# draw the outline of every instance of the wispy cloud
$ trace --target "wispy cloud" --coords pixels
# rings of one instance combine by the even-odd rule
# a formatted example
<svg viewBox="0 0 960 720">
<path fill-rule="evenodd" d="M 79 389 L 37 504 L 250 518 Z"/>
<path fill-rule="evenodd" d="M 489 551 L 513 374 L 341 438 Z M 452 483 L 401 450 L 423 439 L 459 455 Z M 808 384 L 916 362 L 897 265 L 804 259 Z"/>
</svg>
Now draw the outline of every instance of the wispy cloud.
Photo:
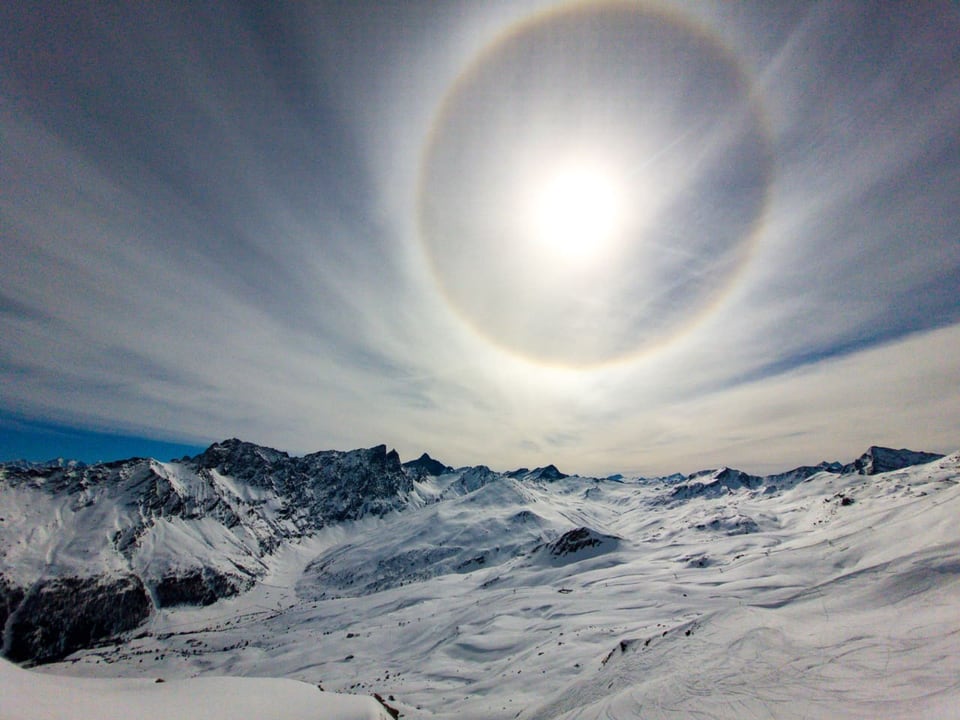
<svg viewBox="0 0 960 720">
<path fill-rule="evenodd" d="M 0 12 L 6 38 L 0 68 L 0 410 L 19 416 L 196 443 L 237 435 L 295 451 L 389 442 L 409 458 L 426 449 L 448 463 L 484 462 L 501 468 L 555 462 L 565 470 L 666 472 L 726 462 L 757 470 L 853 454 L 872 441 L 949 451 L 960 419 L 960 207 L 960 83 L 956 71 L 960 17 L 950 3 L 878 10 L 869 2 L 773 9 L 704 4 L 677 12 L 747 68 L 763 113 L 771 156 L 770 182 L 749 261 L 737 273 L 712 255 L 708 235 L 687 242 L 675 223 L 650 236 L 649 262 L 610 263 L 603 283 L 558 285 L 537 269 L 511 268 L 505 291 L 488 292 L 467 265 L 457 266 L 500 310 L 477 309 L 470 324 L 436 279 L 416 215 L 423 154 L 441 99 L 482 48 L 547 2 L 481 7 L 471 3 L 340 4 L 184 7 L 163 3 L 97 9 L 9 3 Z M 699 135 L 645 113 L 666 145 L 655 158 L 663 187 L 696 177 Z M 532 349 L 574 347 L 573 357 L 601 358 L 639 336 L 638 323 L 671 339 L 627 361 L 578 370 L 522 358 Z M 522 298 L 539 289 L 576 313 L 551 312 L 542 326 Z M 736 225 L 744 216 L 725 185 L 710 211 Z M 643 81 L 651 92 L 670 80 L 652 75 Z M 690 201 L 689 228 L 706 226 Z M 706 93 L 706 81 L 692 77 L 685 88 Z M 490 154 L 484 172 L 512 160 Z M 592 87 L 593 98 L 623 90 Z M 718 148 L 734 135 L 713 133 Z M 491 326 L 513 334 L 492 340 Z M 563 332 L 577 316 L 581 332 Z"/>
</svg>

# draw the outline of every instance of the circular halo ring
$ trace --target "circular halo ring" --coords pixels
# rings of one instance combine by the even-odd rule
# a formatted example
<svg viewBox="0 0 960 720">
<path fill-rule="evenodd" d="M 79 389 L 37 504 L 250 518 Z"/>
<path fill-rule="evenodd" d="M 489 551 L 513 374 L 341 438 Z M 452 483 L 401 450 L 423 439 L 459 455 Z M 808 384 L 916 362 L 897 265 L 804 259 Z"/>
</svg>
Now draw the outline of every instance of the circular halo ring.
<svg viewBox="0 0 960 720">
<path fill-rule="evenodd" d="M 713 31 L 701 22 L 677 10 L 646 2 L 631 2 L 627 0 L 582 0 L 550 7 L 515 21 L 502 30 L 468 61 L 442 97 L 433 115 L 420 155 L 415 197 L 418 238 L 435 284 L 448 306 L 463 323 L 485 341 L 509 354 L 536 365 L 574 369 L 594 369 L 633 362 L 676 341 L 687 334 L 713 313 L 736 286 L 756 248 L 765 223 L 773 178 L 772 139 L 769 122 L 750 74 L 734 51 Z M 648 341 L 638 341 L 635 345 L 601 357 L 570 361 L 541 355 L 524 350 L 491 332 L 458 302 L 431 247 L 428 214 L 432 163 L 444 138 L 444 130 L 467 88 L 502 54 L 529 35 L 557 22 L 582 17 L 608 13 L 634 13 L 686 37 L 717 59 L 742 89 L 742 98 L 748 109 L 747 114 L 758 131 L 756 135 L 761 179 L 758 200 L 731 254 L 736 256 L 729 266 L 725 281 L 708 292 L 696 308 Z"/>
</svg>

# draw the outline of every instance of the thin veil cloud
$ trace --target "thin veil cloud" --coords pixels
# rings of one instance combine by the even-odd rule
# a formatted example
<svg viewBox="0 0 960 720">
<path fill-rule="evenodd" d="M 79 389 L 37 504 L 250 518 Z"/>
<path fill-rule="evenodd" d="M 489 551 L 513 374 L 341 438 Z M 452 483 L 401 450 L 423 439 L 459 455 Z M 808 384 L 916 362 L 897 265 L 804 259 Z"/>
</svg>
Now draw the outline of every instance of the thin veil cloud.
<svg viewBox="0 0 960 720">
<path fill-rule="evenodd" d="M 7 3 L 0 11 L 5 37 L 0 53 L 0 411 L 20 423 L 44 422 L 196 445 L 234 435 L 297 452 L 389 442 L 408 458 L 426 450 L 452 464 L 483 462 L 504 468 L 556 462 L 571 471 L 604 473 L 624 469 L 655 473 L 727 462 L 753 469 L 853 455 L 875 441 L 951 452 L 960 416 L 960 248 L 956 228 L 960 226 L 960 12 L 948 2 L 900 8 L 852 2 L 773 8 L 768 3 L 664 5 L 689 28 L 676 38 L 704 37 L 733 58 L 751 82 L 750 98 L 762 112 L 771 168 L 748 259 L 726 283 L 729 267 L 710 258 L 707 238 L 685 244 L 675 222 L 648 233 L 651 264 L 613 262 L 600 283 L 570 282 L 571 296 L 536 269 L 512 268 L 502 292 L 476 285 L 445 234 L 434 238 L 462 278 L 451 288 L 439 284 L 417 215 L 424 160 L 440 109 L 463 72 L 518 26 L 551 12 L 551 3 L 348 3 L 228 3 L 196 7 L 167 3 L 73 6 Z M 718 284 L 704 313 L 648 316 L 651 328 L 662 322 L 667 340 L 636 354 L 620 352 L 643 308 L 681 301 L 700 283 Z M 691 178 L 706 150 L 698 130 L 680 138 L 659 160 L 665 185 Z M 490 324 L 466 321 L 450 295 L 488 292 L 510 342 L 491 342 Z M 754 158 L 713 186 L 708 173 L 699 188 L 729 212 Z M 512 166 L 521 147 L 472 148 L 487 174 Z M 541 315 L 546 297 L 578 309 L 578 333 L 558 314 Z M 614 74 L 603 76 L 592 97 L 623 97 Z M 444 229 L 482 220 L 444 205 Z M 457 119 L 467 137 L 493 137 L 467 112 Z M 652 71 L 643 81 L 665 99 L 679 90 Z M 569 358 L 597 359 L 607 347 L 626 357 L 572 368 Z M 721 145 L 731 136 L 701 117 L 694 124 Z M 710 84 L 697 75 L 684 87 L 707 94 Z M 444 153 L 457 157 L 456 135 L 448 136 Z M 449 183 L 436 201 L 459 201 Z M 493 91 L 476 106 L 496 109 Z M 627 4 L 597 2 L 597 13 Z M 603 307 L 602 323 L 589 320 L 594 307 Z M 455 181 L 467 167 L 443 169 Z"/>
</svg>

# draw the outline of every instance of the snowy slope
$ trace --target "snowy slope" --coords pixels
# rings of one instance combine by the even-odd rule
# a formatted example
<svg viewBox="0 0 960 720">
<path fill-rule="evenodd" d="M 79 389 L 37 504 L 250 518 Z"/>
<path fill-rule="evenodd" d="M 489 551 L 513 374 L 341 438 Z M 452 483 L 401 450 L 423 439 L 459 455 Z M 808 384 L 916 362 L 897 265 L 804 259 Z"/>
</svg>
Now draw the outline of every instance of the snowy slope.
<svg viewBox="0 0 960 720">
<path fill-rule="evenodd" d="M 15 463 L 0 466 L 0 626 L 4 627 L 2 653 L 11 659 L 48 661 L 137 626 L 156 609 L 186 604 L 204 605 L 248 589 L 268 571 L 268 558 L 281 544 L 311 535 L 324 526 L 368 515 L 380 515 L 408 505 L 414 485 L 400 465 L 398 457 L 383 446 L 347 452 L 325 451 L 298 458 L 234 439 L 215 444 L 193 459 L 164 463 L 144 458 L 86 467 L 72 463 L 32 464 Z"/>
<path fill-rule="evenodd" d="M 206 720 L 236 720 L 240 718 L 270 718 L 274 720 L 387 720 L 390 716 L 380 704 L 370 698 L 320 692 L 317 688 L 291 680 L 259 678 L 202 678 L 186 680 L 101 680 L 48 676 L 23 670 L 0 658 L 0 715 L 6 720 L 67 720 L 173 720 L 195 718 Z"/>
<path fill-rule="evenodd" d="M 544 469 L 503 474 L 480 468 L 453 469 L 424 462 L 411 477 L 395 513 L 369 513 L 281 540 L 259 559 L 264 567 L 249 590 L 207 605 L 155 607 L 144 623 L 117 642 L 74 653 L 66 661 L 41 667 L 42 673 L 169 680 L 217 675 L 286 677 L 336 692 L 378 693 L 410 718 L 537 718 L 778 717 L 791 718 L 960 717 L 960 454 L 879 473 L 879 464 L 931 457 L 872 448 L 873 465 L 828 463 L 760 478 L 727 468 L 657 480 L 579 478 Z M 276 487 L 218 472 L 236 498 L 255 491 L 276 494 Z"/>
</svg>

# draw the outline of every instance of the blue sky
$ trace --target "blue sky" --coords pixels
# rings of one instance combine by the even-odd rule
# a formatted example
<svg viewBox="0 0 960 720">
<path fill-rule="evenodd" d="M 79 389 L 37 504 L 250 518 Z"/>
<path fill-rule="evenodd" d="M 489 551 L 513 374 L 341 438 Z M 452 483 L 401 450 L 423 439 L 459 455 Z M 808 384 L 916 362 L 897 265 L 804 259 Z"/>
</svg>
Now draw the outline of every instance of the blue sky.
<svg viewBox="0 0 960 720">
<path fill-rule="evenodd" d="M 547 464 L 585 473 L 689 471 L 723 463 L 758 471 L 855 455 L 872 443 L 939 451 L 957 450 L 960 417 L 960 16 L 957 4 L 629 2 L 451 2 L 270 3 L 6 3 L 0 10 L 0 412 L 0 450 L 4 458 L 73 455 L 89 460 L 137 454 L 173 456 L 234 435 L 296 453 L 389 443 L 407 460 L 426 450 L 450 464 L 485 463 L 498 468 Z M 558 177 L 573 178 L 575 200 L 548 200 Z M 606 206 L 581 207 L 601 178 Z M 607 229 L 567 238 L 565 225 Z"/>
<path fill-rule="evenodd" d="M 151 457 L 164 461 L 199 454 L 205 448 L 193 444 L 169 442 L 133 435 L 99 432 L 88 429 L 41 422 L 25 422 L 14 417 L 0 417 L 0 457 L 7 459 L 26 460 L 40 462 L 59 458 L 80 460 L 89 464 L 133 457 Z"/>
</svg>

